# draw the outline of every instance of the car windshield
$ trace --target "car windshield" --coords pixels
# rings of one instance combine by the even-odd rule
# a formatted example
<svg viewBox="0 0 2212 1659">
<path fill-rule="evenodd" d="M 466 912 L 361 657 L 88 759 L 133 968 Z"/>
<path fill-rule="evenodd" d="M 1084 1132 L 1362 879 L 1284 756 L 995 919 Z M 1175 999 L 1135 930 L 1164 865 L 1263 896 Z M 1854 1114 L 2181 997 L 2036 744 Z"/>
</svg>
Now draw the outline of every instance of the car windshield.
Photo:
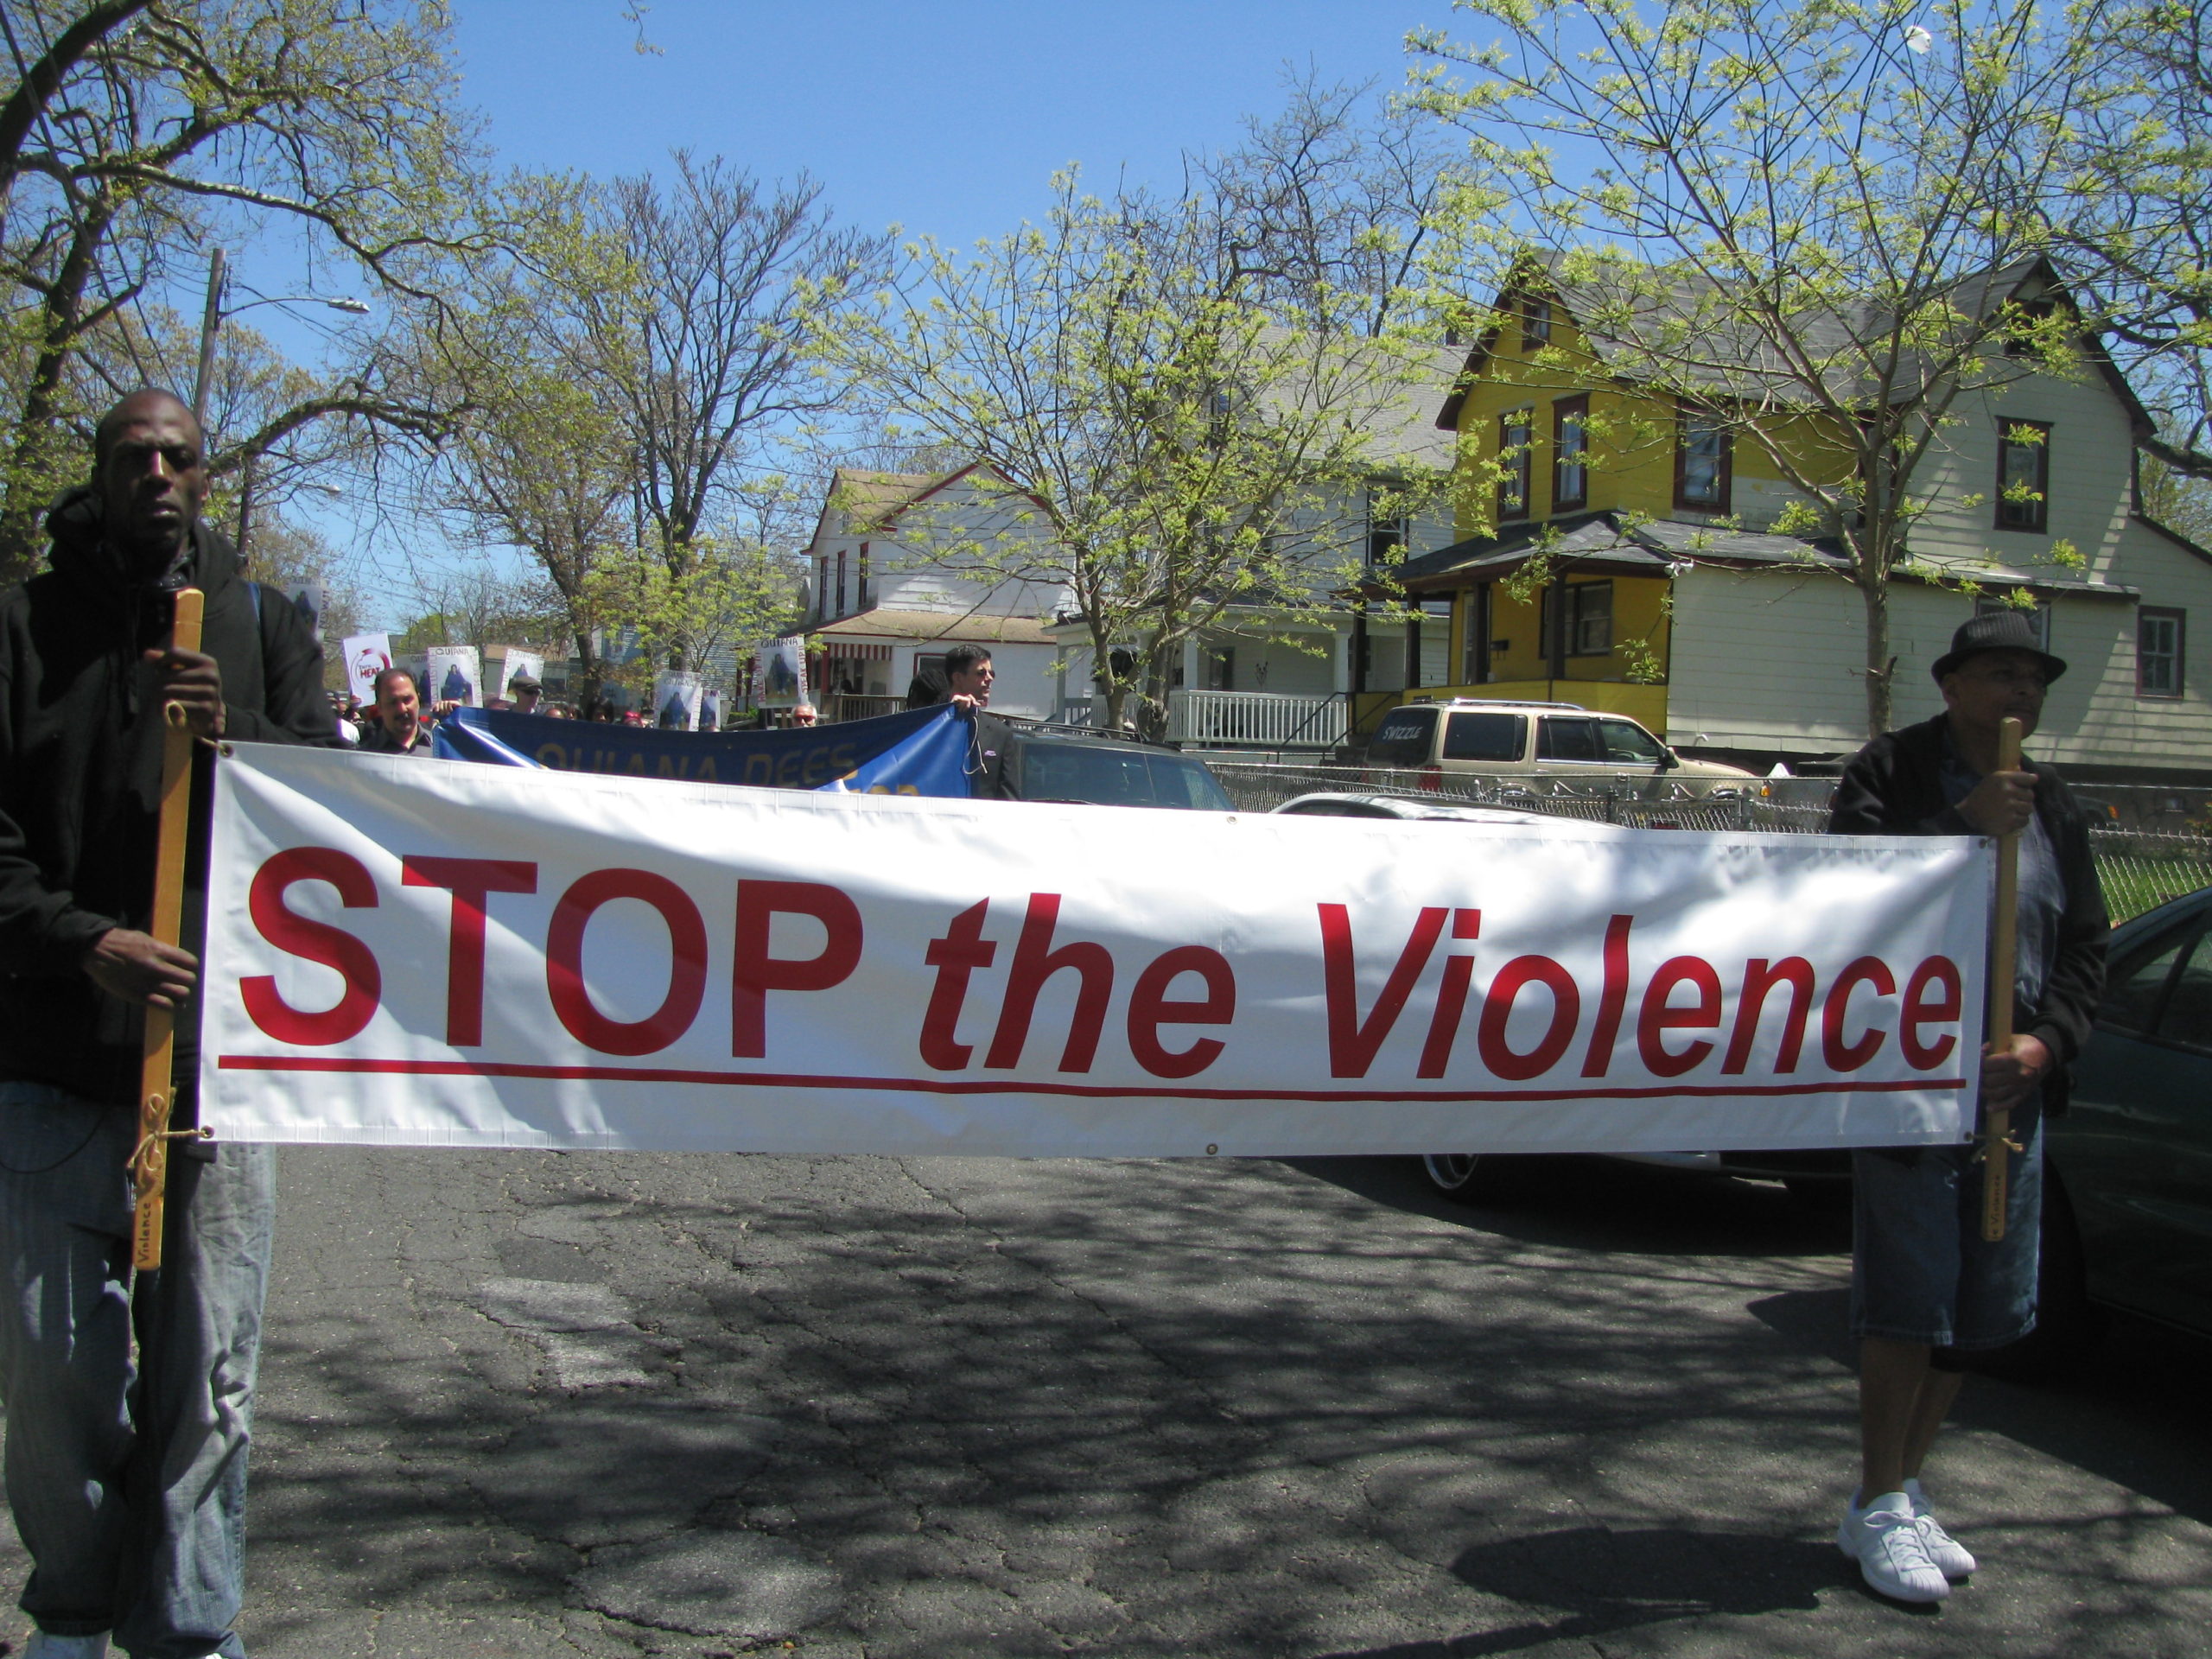
<svg viewBox="0 0 2212 1659">
<path fill-rule="evenodd" d="M 1427 762 L 1437 711 L 1433 709 L 1403 709 L 1392 711 L 1382 721 L 1370 744 L 1368 756 L 1371 764 L 1387 766 L 1424 765 Z"/>
<path fill-rule="evenodd" d="M 1019 789 L 1021 798 L 1217 810 L 1235 810 L 1211 772 L 1198 761 L 1169 753 L 1108 742 L 1058 742 L 1027 740 L 1020 742 Z"/>
<path fill-rule="evenodd" d="M 1605 760 L 1615 762 L 1656 765 L 1666 759 L 1666 752 L 1656 740 L 1638 725 L 1626 720 L 1601 720 L 1597 723 Z"/>
</svg>

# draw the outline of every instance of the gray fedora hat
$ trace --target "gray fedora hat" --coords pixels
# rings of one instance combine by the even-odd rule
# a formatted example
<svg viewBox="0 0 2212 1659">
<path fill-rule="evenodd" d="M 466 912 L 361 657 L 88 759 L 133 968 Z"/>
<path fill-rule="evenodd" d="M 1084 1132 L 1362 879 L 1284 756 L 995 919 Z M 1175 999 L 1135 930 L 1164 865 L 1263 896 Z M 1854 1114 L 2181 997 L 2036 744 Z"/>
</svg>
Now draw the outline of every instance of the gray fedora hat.
<svg viewBox="0 0 2212 1659">
<path fill-rule="evenodd" d="M 2067 671 L 2067 663 L 2043 649 L 2035 625 L 2024 610 L 2009 607 L 1975 616 L 1960 626 L 1954 634 L 1950 651 L 1934 664 L 1931 672 L 1937 682 L 1960 667 L 1968 658 L 1983 652 L 2003 650 L 2023 651 L 2037 658 L 2044 666 L 2047 680 L 2054 682 Z"/>
</svg>

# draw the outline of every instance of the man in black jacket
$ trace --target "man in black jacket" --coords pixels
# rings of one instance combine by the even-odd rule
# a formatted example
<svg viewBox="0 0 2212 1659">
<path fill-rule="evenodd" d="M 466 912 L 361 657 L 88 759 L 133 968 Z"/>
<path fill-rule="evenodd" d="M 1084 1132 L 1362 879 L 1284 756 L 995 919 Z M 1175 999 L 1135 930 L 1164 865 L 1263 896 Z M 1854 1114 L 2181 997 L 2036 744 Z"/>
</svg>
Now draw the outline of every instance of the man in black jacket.
<svg viewBox="0 0 2212 1659">
<path fill-rule="evenodd" d="M 1940 1601 L 1975 1562 L 1936 1521 L 1920 1479 L 1922 1465 L 1964 1377 L 1956 1355 L 2015 1342 L 2033 1327 L 2040 1214 L 2042 1116 L 2063 1108 L 2066 1070 L 2088 1037 L 2103 983 L 2107 920 L 2081 805 L 2052 768 L 2031 761 L 2004 771 L 1997 756 L 2000 722 L 2010 715 L 2034 734 L 2048 684 L 2066 671 L 2064 662 L 2044 651 L 2024 613 L 2011 609 L 1965 623 L 1933 670 L 1946 702 L 1944 715 L 1875 740 L 1853 762 L 1841 779 L 1828 828 L 1835 833 L 2019 836 L 2018 948 L 2015 963 L 1991 966 L 2013 979 L 2016 1033 L 2006 1051 L 1983 1054 L 1980 1103 L 2012 1110 L 2005 1238 L 1991 1243 L 1980 1237 L 1982 1169 L 1975 1146 L 1864 1149 L 1855 1154 L 1853 1328 L 1860 1352 L 1861 1479 L 1837 1535 L 1875 1589 L 1907 1601 Z"/>
<path fill-rule="evenodd" d="M 145 1007 L 177 1012 L 177 1125 L 196 1122 L 198 943 L 203 932 L 210 748 L 199 752 L 181 946 L 149 936 L 164 705 L 180 703 L 200 738 L 333 744 L 319 649 L 291 605 L 269 602 L 238 575 L 235 550 L 199 520 L 206 477 L 200 429 L 188 408 L 168 393 L 143 391 L 123 400 L 99 423 L 93 485 L 66 495 L 49 517 L 54 567 L 0 598 L 0 1392 L 8 1411 L 7 1499 L 34 1568 L 20 1604 L 36 1624 L 25 1659 L 99 1659 L 113 1637 L 137 1659 L 243 1659 L 236 1633 L 245 1465 L 275 1190 L 270 1147 L 183 1142 L 171 1165 L 162 1271 L 132 1285 L 130 1174 Z M 207 595 L 202 651 L 169 649 L 175 592 L 190 586 Z"/>
</svg>

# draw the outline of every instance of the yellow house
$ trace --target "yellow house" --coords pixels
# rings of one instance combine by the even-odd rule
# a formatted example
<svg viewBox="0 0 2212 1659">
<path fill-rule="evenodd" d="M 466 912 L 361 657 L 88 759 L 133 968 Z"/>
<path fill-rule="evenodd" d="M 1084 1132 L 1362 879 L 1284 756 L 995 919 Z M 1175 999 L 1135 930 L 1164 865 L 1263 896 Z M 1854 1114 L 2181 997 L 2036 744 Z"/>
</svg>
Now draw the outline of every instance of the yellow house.
<svg viewBox="0 0 2212 1659">
<path fill-rule="evenodd" d="M 1803 532 L 1811 506 L 1717 399 L 1710 407 L 1638 383 L 1624 354 L 1577 321 L 1578 284 L 1532 260 L 1494 302 L 1436 423 L 1458 435 L 1458 542 L 1398 566 L 1395 582 L 1421 614 L 1416 639 L 1448 629 L 1448 649 L 1405 652 L 1427 671 L 1392 687 L 1353 683 L 1356 729 L 1410 697 L 1467 696 L 1569 702 L 1630 715 L 1677 746 L 1738 760 L 1808 760 L 1851 753 L 1865 739 L 1864 607 L 1839 537 Z M 1918 519 L 1889 600 L 1897 724 L 1941 708 L 1925 669 L 1976 607 L 2031 596 L 2050 647 L 2078 670 L 2054 687 L 2037 751 L 2090 772 L 2187 779 L 2212 773 L 2212 668 L 2189 634 L 2186 613 L 2212 607 L 2212 556 L 2145 518 L 2134 494 L 2134 444 L 2148 417 L 2101 353 L 2088 352 L 2091 372 L 2073 379 L 2033 372 L 1961 397 L 1913 486 L 1939 504 Z M 1847 478 L 1848 453 L 1810 423 L 1777 428 L 1802 471 Z M 2028 263 L 1986 277 L 1990 294 L 2031 306 L 2059 291 L 2047 266 Z"/>
</svg>

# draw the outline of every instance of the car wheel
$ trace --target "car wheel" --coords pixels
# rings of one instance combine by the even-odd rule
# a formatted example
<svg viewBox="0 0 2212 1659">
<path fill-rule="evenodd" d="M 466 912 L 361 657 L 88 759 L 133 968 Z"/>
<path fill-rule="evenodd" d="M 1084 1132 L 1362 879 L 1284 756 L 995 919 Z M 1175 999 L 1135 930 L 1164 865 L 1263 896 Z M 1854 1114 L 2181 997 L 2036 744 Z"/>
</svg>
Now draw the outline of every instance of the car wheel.
<svg viewBox="0 0 2212 1659">
<path fill-rule="evenodd" d="M 1508 1154 L 1424 1154 L 1421 1162 L 1429 1182 L 1440 1192 L 1458 1201 L 1472 1204 L 1499 1203 L 1518 1194 L 1522 1188 L 1522 1160 Z"/>
<path fill-rule="evenodd" d="M 2088 1291 L 2085 1253 L 2071 1203 L 2054 1173 L 2046 1165 L 2040 1246 L 2037 1327 L 2024 1338 L 2003 1348 L 1966 1357 L 1969 1367 L 1976 1372 L 2014 1382 L 2036 1382 L 2058 1379 L 2078 1369 L 2094 1352 L 2109 1325 L 2108 1315 L 2091 1301 Z"/>
</svg>

